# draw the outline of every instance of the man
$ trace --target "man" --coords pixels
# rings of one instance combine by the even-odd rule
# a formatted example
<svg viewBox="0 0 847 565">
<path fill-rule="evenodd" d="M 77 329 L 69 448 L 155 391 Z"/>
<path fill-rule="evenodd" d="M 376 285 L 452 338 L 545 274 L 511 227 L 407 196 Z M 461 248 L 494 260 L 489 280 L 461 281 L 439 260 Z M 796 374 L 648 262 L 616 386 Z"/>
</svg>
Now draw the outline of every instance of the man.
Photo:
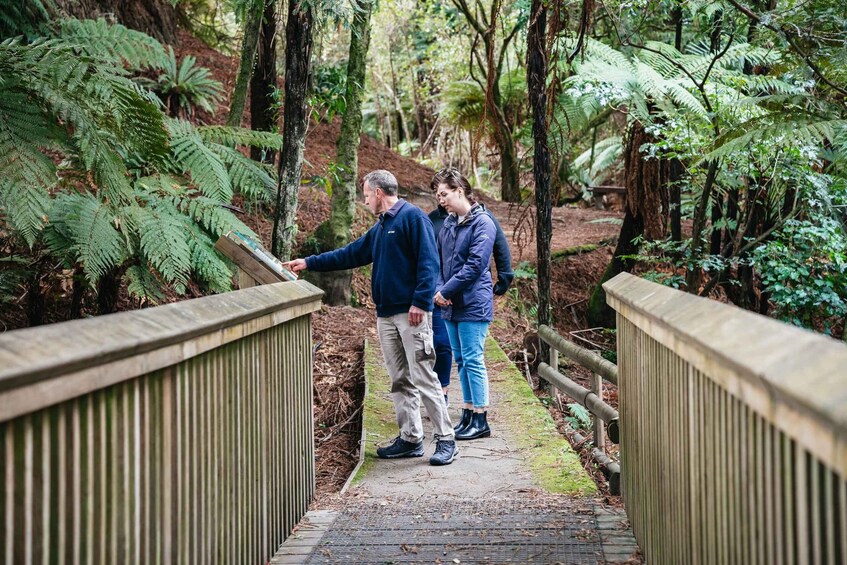
<svg viewBox="0 0 847 565">
<path fill-rule="evenodd" d="M 419 405 L 422 400 L 432 422 L 437 445 L 429 464 L 444 465 L 452 463 L 458 453 L 450 420 L 433 367 L 435 359 L 432 331 L 432 310 L 439 265 L 432 228 L 429 220 L 420 209 L 398 197 L 397 179 L 389 171 L 377 170 L 365 175 L 363 190 L 366 203 L 379 220 L 365 235 L 341 249 L 290 261 L 286 266 L 296 272 L 303 270 L 326 271 L 349 269 L 373 263 L 372 278 L 372 296 L 377 309 L 377 329 L 386 364 L 392 383 L 391 391 L 400 433 L 390 444 L 377 450 L 378 458 L 420 457 L 424 453 L 422 424 Z"/>
</svg>

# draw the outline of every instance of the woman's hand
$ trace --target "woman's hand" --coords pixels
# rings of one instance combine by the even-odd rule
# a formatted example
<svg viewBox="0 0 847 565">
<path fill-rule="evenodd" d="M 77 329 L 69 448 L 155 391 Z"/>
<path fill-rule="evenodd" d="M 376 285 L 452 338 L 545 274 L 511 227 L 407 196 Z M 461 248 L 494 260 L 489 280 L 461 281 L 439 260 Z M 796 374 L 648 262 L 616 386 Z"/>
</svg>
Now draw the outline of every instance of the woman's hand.
<svg viewBox="0 0 847 565">
<path fill-rule="evenodd" d="M 446 299 L 442 296 L 440 292 L 437 292 L 434 298 L 434 302 L 436 306 L 442 307 L 446 307 L 452 305 L 452 301 Z"/>
</svg>

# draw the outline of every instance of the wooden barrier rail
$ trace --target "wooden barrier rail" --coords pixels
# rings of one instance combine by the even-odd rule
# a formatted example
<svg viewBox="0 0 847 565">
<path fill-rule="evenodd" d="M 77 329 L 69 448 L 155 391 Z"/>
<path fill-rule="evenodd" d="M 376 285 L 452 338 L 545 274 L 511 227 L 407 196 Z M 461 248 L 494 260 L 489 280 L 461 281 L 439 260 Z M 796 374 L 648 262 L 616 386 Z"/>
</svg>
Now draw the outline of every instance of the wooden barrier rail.
<svg viewBox="0 0 847 565">
<path fill-rule="evenodd" d="M 605 435 L 604 422 L 608 427 L 609 437 L 615 443 L 619 443 L 619 416 L 617 411 L 602 400 L 603 392 L 603 379 L 617 384 L 617 367 L 606 359 L 565 339 L 548 326 L 542 324 L 539 328 L 539 338 L 550 346 L 550 363 L 540 362 L 538 370 L 539 376 L 581 405 L 594 415 L 592 427 L 594 448 L 591 454 L 609 480 L 610 494 L 620 495 L 620 467 L 618 463 L 607 456 L 605 446 Z M 580 365 L 592 371 L 591 390 L 586 389 L 559 371 L 559 352 Z M 581 434 L 575 434 L 575 438 L 582 438 Z M 583 439 L 576 439 L 581 443 Z"/>
<path fill-rule="evenodd" d="M 303 281 L 269 285 L 143 310 L 11 332 L 0 336 L 0 562 L 9 565 L 37 563 L 266 563 L 306 510 L 314 491 L 311 324 L 309 314 L 320 307 L 321 291 Z"/>
<path fill-rule="evenodd" d="M 727 305 L 686 294 L 624 273 L 604 284 L 609 304 L 617 311 L 619 390 L 621 433 L 622 490 L 629 520 L 648 563 L 722 564 L 726 563 L 799 564 L 847 564 L 847 347 L 842 343 Z"/>
</svg>

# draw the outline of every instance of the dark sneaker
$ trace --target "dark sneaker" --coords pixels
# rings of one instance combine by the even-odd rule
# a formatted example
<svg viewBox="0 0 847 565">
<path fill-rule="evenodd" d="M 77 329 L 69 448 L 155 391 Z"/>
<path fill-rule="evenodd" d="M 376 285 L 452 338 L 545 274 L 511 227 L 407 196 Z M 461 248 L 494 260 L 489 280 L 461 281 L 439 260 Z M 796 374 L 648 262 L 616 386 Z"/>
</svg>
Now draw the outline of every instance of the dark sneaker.
<svg viewBox="0 0 847 565">
<path fill-rule="evenodd" d="M 398 436 L 388 446 L 377 448 L 377 457 L 387 459 L 410 457 L 421 457 L 424 453 L 424 447 L 423 442 L 414 443 L 404 440 Z"/>
<path fill-rule="evenodd" d="M 430 460 L 430 464 L 434 466 L 439 466 L 448 465 L 453 462 L 458 454 L 458 449 L 454 440 L 439 440 L 436 444 L 436 448 L 434 453 Z"/>
</svg>

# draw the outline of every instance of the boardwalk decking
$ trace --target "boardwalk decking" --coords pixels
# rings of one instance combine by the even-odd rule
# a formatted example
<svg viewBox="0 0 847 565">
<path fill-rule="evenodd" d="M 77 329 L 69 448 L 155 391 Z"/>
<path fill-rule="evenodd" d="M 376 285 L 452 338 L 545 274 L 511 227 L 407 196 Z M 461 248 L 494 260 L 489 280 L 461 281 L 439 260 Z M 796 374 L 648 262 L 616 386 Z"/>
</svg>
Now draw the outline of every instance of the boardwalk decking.
<svg viewBox="0 0 847 565">
<path fill-rule="evenodd" d="M 386 461 L 374 459 L 374 443 L 396 432 L 386 395 L 387 383 L 377 350 L 369 350 L 369 393 L 365 418 L 374 429 L 368 429 L 365 468 L 347 494 L 340 509 L 310 511 L 270 562 L 275 564 L 460 563 L 532 563 L 593 564 L 627 562 L 638 551 L 623 510 L 603 503 L 568 446 L 553 432 L 543 409 L 527 411 L 525 404 L 538 401 L 515 390 L 527 386 L 524 378 L 499 356 L 499 348 L 489 347 L 488 362 L 492 387 L 491 438 L 460 443 L 460 455 L 450 467 L 430 467 L 427 461 L 435 446 L 427 442 L 426 457 Z M 546 451 L 558 452 L 544 459 Z M 459 396 L 457 382 L 452 395 Z"/>
</svg>

